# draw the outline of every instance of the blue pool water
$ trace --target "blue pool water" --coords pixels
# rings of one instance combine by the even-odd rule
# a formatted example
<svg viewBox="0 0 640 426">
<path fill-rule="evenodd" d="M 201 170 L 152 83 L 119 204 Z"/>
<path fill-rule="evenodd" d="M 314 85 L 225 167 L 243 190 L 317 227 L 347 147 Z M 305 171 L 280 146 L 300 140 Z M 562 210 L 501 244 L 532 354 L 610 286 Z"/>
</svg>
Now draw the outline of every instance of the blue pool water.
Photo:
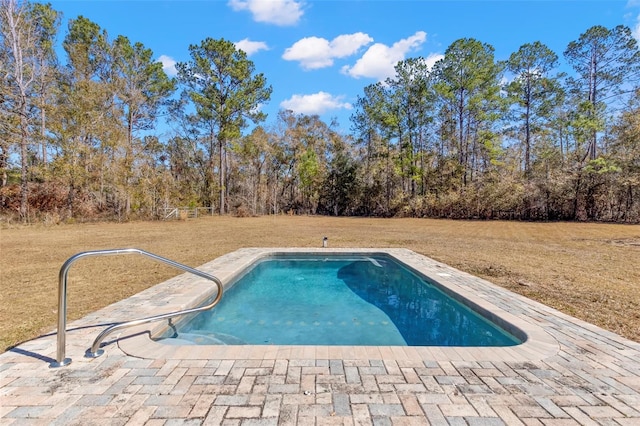
<svg viewBox="0 0 640 426">
<path fill-rule="evenodd" d="M 447 346 L 510 346 L 520 344 L 521 341 L 441 291 L 392 259 L 384 256 L 365 257 L 324 256 L 317 258 L 271 258 L 258 262 L 225 293 L 219 305 L 211 311 L 200 313 L 187 323 L 179 324 L 173 336 L 181 343 L 214 344 L 297 345 L 358 345 Z"/>
</svg>

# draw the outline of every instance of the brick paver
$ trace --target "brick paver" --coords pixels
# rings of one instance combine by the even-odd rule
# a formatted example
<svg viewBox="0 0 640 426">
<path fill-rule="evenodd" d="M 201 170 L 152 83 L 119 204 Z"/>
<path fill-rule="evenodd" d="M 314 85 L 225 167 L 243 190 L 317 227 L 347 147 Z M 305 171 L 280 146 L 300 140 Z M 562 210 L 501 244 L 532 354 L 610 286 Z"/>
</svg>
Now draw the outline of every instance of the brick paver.
<svg viewBox="0 0 640 426">
<path fill-rule="evenodd" d="M 462 350 L 459 359 L 444 360 L 435 349 L 433 359 L 413 359 L 387 348 L 377 353 L 394 354 L 393 358 L 350 359 L 349 351 L 320 348 L 314 352 L 307 349 L 264 347 L 258 358 L 253 352 L 246 359 L 233 356 L 208 359 L 138 358 L 126 354 L 115 344 L 107 345 L 104 356 L 94 359 L 83 358 L 81 353 L 89 347 L 98 329 L 84 327 L 124 314 L 129 315 L 126 301 L 117 303 L 70 325 L 67 338 L 73 361 L 69 366 L 50 370 L 49 365 L 55 355 L 55 334 L 38 338 L 0 355 L 0 424 L 133 425 L 440 425 L 640 425 L 640 345 L 449 268 L 449 278 L 466 286 L 474 295 L 538 325 L 557 342 L 558 350 L 544 359 L 466 359 Z M 298 354 L 285 359 L 277 355 L 283 353 Z"/>
</svg>

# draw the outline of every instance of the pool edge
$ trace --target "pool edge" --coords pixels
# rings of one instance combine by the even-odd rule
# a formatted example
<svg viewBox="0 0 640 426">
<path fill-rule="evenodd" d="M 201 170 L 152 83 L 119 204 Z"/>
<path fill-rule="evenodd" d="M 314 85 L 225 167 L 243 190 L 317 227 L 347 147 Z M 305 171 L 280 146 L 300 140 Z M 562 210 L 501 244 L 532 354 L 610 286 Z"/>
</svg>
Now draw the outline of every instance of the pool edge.
<svg viewBox="0 0 640 426">
<path fill-rule="evenodd" d="M 129 330 L 122 334 L 118 344 L 125 353 L 134 357 L 160 359 L 288 359 L 292 357 L 311 359 L 339 358 L 356 360 L 365 359 L 454 361 L 537 361 L 555 355 L 560 349 L 559 343 L 530 317 L 521 317 L 498 306 L 490 300 L 492 292 L 508 296 L 510 302 L 519 301 L 528 305 L 534 302 L 529 299 L 407 249 L 387 248 L 243 248 L 222 256 L 199 267 L 202 271 L 216 275 L 227 286 L 247 267 L 263 258 L 280 254 L 289 255 L 308 253 L 382 255 L 390 256 L 431 281 L 460 301 L 464 300 L 500 319 L 500 326 L 506 325 L 521 331 L 528 339 L 520 345 L 500 347 L 387 346 L 268 346 L 264 345 L 218 346 L 209 345 L 169 346 L 149 339 L 148 327 Z M 180 276 L 154 286 L 154 294 L 179 291 L 181 296 L 175 298 L 175 303 L 169 300 L 162 310 L 180 309 L 197 304 L 210 293 L 209 287 L 203 287 L 202 280 Z M 144 297 L 143 291 L 139 296 Z"/>
</svg>

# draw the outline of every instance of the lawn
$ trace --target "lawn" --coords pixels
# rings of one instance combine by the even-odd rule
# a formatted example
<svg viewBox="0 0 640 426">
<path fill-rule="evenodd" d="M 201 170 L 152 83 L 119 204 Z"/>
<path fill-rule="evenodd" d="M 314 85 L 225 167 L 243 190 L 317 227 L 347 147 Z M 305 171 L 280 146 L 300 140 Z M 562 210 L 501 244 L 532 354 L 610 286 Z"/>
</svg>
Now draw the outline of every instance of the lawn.
<svg viewBox="0 0 640 426">
<path fill-rule="evenodd" d="M 89 250 L 132 247 L 146 250 L 190 266 L 197 266 L 242 247 L 320 247 L 326 235 L 330 247 L 404 247 L 438 260 L 636 341 L 640 342 L 640 225 L 573 223 L 544 223 L 461 221 L 418 219 L 387 219 L 271 216 L 254 218 L 206 217 L 181 221 L 19 226 L 0 228 L 0 299 L 0 350 L 4 351 L 13 345 L 52 330 L 56 326 L 58 273 L 65 260 L 76 253 Z M 139 255 L 85 258 L 74 264 L 69 273 L 68 316 L 70 320 L 132 295 L 182 272 Z"/>
</svg>

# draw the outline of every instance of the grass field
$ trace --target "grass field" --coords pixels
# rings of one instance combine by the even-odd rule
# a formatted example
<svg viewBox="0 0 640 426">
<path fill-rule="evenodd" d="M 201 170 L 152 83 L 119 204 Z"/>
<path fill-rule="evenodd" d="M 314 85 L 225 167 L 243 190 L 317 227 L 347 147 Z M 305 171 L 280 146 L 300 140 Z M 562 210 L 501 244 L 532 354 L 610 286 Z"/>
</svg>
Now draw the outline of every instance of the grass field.
<svg viewBox="0 0 640 426">
<path fill-rule="evenodd" d="M 56 325 L 58 273 L 64 261 L 76 253 L 89 250 L 132 247 L 146 250 L 191 266 L 198 266 L 219 256 L 242 247 L 321 247 L 322 236 L 327 236 L 330 247 L 404 247 L 438 260 L 636 341 L 640 341 L 640 226 L 605 224 L 493 222 L 416 219 L 383 219 L 273 216 L 255 218 L 205 217 L 183 221 L 161 222 L 108 223 L 0 228 L 0 350 L 4 351 L 13 345 L 53 329 Z M 127 297 L 181 272 L 137 255 L 83 258 L 69 272 L 68 315 L 70 320 Z"/>
</svg>

